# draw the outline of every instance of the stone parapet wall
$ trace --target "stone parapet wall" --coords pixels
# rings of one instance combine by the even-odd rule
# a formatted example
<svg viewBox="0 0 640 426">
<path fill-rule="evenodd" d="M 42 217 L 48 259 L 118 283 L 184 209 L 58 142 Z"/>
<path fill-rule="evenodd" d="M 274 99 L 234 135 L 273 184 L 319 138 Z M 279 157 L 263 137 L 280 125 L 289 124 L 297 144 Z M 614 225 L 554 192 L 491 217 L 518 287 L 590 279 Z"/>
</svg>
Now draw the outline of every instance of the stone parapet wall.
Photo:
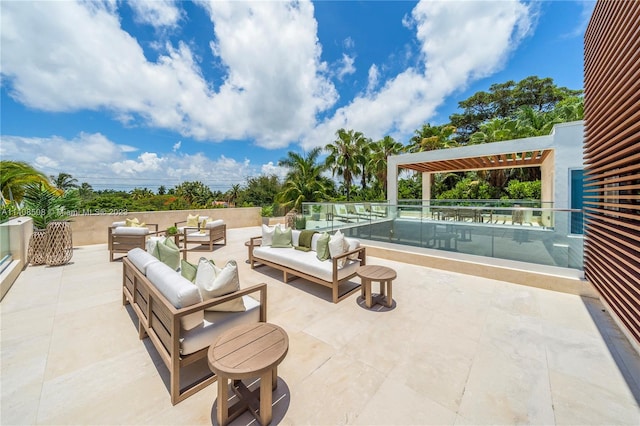
<svg viewBox="0 0 640 426">
<path fill-rule="evenodd" d="M 107 243 L 108 227 L 115 221 L 123 221 L 127 218 L 138 218 L 141 222 L 158 224 L 158 230 L 163 230 L 177 222 L 186 220 L 189 214 L 195 214 L 207 216 L 212 220 L 223 219 L 228 228 L 238 228 L 256 226 L 261 226 L 262 220 L 259 207 L 245 207 L 243 208 L 226 208 L 208 209 L 141 212 L 129 212 L 118 210 L 97 214 L 91 214 L 84 212 L 79 212 L 70 218 L 72 223 L 73 245 L 77 246 Z"/>
</svg>

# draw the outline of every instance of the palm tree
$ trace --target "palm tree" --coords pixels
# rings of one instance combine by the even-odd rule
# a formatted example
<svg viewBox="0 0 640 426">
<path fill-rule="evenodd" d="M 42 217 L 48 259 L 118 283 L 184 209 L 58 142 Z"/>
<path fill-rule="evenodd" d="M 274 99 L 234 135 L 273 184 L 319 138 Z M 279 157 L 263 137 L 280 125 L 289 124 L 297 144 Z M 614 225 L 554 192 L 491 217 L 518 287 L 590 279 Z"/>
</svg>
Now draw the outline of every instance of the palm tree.
<svg viewBox="0 0 640 426">
<path fill-rule="evenodd" d="M 88 183 L 84 182 L 80 185 L 79 190 L 79 196 L 83 199 L 90 199 L 93 194 L 93 190 L 92 186 Z"/>
<path fill-rule="evenodd" d="M 58 191 L 50 183 L 45 174 L 36 170 L 27 163 L 18 161 L 2 160 L 0 163 L 0 192 L 5 203 L 17 205 L 23 200 L 27 185 L 34 183 L 42 183 L 44 187 L 57 193 Z"/>
<path fill-rule="evenodd" d="M 145 187 L 146 188 L 139 188 L 135 187 L 131 192 L 131 198 L 134 200 L 139 200 L 143 199 L 148 198 L 154 195 L 154 193 L 149 189 Z"/>
<path fill-rule="evenodd" d="M 516 118 L 516 128 L 518 131 L 518 137 L 542 136 L 550 134 L 551 131 L 554 125 L 561 121 L 552 113 L 539 112 L 528 106 L 523 106 L 517 111 Z"/>
<path fill-rule="evenodd" d="M 391 136 L 386 136 L 382 139 L 371 144 L 371 154 L 367 167 L 376 179 L 382 190 L 384 198 L 386 199 L 387 191 L 387 161 L 389 156 L 401 153 L 404 149 L 403 144 L 394 140 Z"/>
<path fill-rule="evenodd" d="M 371 179 L 367 165 L 370 159 L 371 151 L 371 147 L 372 141 L 370 138 L 366 138 L 362 138 L 356 139 L 355 144 L 356 148 L 357 160 L 359 167 L 361 178 L 361 188 L 363 192 L 366 190 L 367 182 Z"/>
<path fill-rule="evenodd" d="M 56 176 L 50 174 L 50 179 L 54 186 L 64 191 L 68 189 L 74 188 L 78 188 L 80 186 L 77 184 L 78 180 L 74 178 L 70 174 L 66 173 L 60 173 Z"/>
<path fill-rule="evenodd" d="M 456 127 L 450 124 L 436 126 L 432 126 L 428 123 L 423 125 L 421 129 L 415 131 L 415 135 L 410 139 L 410 143 L 408 147 L 408 152 L 417 152 L 448 148 L 454 147 L 458 145 L 456 141 L 452 137 L 456 131 Z"/>
<path fill-rule="evenodd" d="M 282 191 L 277 195 L 277 201 L 281 203 L 286 207 L 290 206 L 300 211 L 303 202 L 309 202 L 322 201 L 328 198 L 326 192 L 328 188 L 326 179 L 321 176 L 322 172 L 328 167 L 323 164 L 318 164 L 317 160 L 322 150 L 319 146 L 306 153 L 300 154 L 293 152 L 288 152 L 287 157 L 279 161 L 279 166 L 290 168 L 285 180 Z"/>
<path fill-rule="evenodd" d="M 227 193 L 229 206 L 231 204 L 235 205 L 235 202 L 239 195 L 241 190 L 241 185 L 239 184 L 233 184 L 232 186 Z"/>
<path fill-rule="evenodd" d="M 346 130 L 341 128 L 336 132 L 337 138 L 332 144 L 326 144 L 325 149 L 330 153 L 326 159 L 325 165 L 332 170 L 333 176 L 337 175 L 343 178 L 347 201 L 350 201 L 350 191 L 353 178 L 360 173 L 359 165 L 360 159 L 357 152 L 357 147 L 363 143 L 364 136 L 361 132 L 357 132 L 353 130 Z"/>
</svg>

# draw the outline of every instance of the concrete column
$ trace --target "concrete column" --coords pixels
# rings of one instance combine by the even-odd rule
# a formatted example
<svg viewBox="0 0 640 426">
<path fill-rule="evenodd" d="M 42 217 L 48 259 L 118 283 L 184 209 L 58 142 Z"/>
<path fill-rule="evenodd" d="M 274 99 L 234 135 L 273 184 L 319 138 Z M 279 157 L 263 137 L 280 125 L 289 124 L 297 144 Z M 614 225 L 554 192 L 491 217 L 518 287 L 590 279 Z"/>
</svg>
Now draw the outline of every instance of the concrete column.
<svg viewBox="0 0 640 426">
<path fill-rule="evenodd" d="M 423 172 L 422 175 L 422 200 L 430 200 L 431 198 L 431 179 L 432 173 L 430 172 Z"/>
<path fill-rule="evenodd" d="M 397 205 L 398 201 L 398 169 L 397 162 L 390 157 L 388 160 L 387 171 L 387 198 L 390 205 Z"/>
</svg>

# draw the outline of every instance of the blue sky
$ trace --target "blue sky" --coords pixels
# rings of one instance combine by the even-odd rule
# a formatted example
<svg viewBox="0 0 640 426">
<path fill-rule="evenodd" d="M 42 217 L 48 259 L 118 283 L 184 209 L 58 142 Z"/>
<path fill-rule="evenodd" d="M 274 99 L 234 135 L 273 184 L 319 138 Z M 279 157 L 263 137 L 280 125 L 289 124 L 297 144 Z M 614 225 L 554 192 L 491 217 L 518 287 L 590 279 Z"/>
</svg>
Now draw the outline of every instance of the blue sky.
<svg viewBox="0 0 640 426">
<path fill-rule="evenodd" d="M 595 1 L 339 1 L 185 2 L 165 0 L 127 2 L 112 1 L 1 1 L 1 78 L 0 155 L 3 160 L 25 160 L 48 175 L 66 172 L 98 189 L 168 188 L 187 180 L 200 180 L 215 190 L 225 191 L 233 184 L 244 184 L 249 176 L 286 173 L 276 164 L 290 151 L 302 152 L 332 142 L 339 128 L 354 129 L 375 140 L 390 135 L 404 144 L 423 123 L 442 124 L 457 110 L 458 102 L 495 83 L 521 79 L 531 75 L 553 78 L 556 84 L 574 89 L 583 88 L 583 35 Z"/>
</svg>

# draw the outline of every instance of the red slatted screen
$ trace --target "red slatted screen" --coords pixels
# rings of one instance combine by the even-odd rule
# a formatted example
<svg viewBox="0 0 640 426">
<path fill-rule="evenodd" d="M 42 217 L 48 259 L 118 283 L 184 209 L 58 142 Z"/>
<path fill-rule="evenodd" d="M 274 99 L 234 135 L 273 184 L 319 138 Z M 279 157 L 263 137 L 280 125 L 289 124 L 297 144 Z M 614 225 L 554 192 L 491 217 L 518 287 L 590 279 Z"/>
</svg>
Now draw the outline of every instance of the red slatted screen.
<svg viewBox="0 0 640 426">
<path fill-rule="evenodd" d="M 636 340 L 640 344 L 640 1 L 598 1 L 585 35 L 584 55 L 585 59 L 585 215 L 586 219 L 585 274 Z"/>
</svg>

